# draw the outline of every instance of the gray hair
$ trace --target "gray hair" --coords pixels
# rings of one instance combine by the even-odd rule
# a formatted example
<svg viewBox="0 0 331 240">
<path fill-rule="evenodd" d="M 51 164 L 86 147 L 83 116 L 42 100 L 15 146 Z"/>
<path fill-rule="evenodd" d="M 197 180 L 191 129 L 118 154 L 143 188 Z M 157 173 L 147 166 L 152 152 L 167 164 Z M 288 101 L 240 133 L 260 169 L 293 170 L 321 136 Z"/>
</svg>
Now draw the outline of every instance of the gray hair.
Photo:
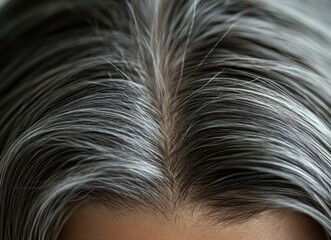
<svg viewBox="0 0 331 240">
<path fill-rule="evenodd" d="M 331 35 L 329 11 L 331 7 L 330 1 L 280 0 L 180 0 L 70 1 L 11 1 L 0 10 L 0 222 L 0 240 L 55 240 L 66 220 L 81 202 L 96 199 L 115 211 L 128 210 L 141 210 L 175 214 L 180 209 L 186 207 L 202 209 L 211 220 L 218 222 L 231 222 L 244 220 L 268 209 L 289 209 L 306 214 L 318 223 L 325 230 L 327 238 L 331 239 Z"/>
</svg>

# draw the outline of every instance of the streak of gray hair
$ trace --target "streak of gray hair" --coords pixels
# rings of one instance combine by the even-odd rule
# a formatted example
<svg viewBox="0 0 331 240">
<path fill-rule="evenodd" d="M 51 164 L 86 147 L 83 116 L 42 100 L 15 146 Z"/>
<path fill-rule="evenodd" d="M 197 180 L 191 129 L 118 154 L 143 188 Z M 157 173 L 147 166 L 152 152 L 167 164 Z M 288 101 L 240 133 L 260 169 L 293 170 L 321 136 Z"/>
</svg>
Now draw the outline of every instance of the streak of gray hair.
<svg viewBox="0 0 331 240">
<path fill-rule="evenodd" d="M 171 215 L 184 206 L 199 207 L 207 212 L 209 217 L 217 222 L 231 222 L 243 220 L 267 209 L 289 209 L 306 214 L 323 227 L 329 240 L 331 237 L 331 36 L 329 12 L 331 8 L 329 1 L 209 0 L 73 1 L 24 1 L 10 1 L 0 12 L 0 240 L 55 240 L 65 221 L 80 203 L 94 199 L 102 202 L 118 212 L 122 209 L 156 211 Z"/>
</svg>

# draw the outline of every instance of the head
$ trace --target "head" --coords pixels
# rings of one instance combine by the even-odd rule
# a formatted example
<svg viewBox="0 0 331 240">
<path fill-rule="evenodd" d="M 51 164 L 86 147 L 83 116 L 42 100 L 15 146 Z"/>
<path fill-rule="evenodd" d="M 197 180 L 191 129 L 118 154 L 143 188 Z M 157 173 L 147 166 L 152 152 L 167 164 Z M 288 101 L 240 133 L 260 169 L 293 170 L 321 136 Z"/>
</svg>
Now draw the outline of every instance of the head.
<svg viewBox="0 0 331 240">
<path fill-rule="evenodd" d="M 294 215 L 317 225 L 330 240 L 331 233 L 331 31 L 327 24 L 329 3 L 325 2 L 248 0 L 118 1 L 89 0 L 43 1 L 12 1 L 0 11 L 0 228 L 1 239 L 20 240 L 57 240 L 61 232 L 69 219 L 74 226 L 77 219 L 99 218 L 107 221 L 108 216 L 102 216 L 105 207 L 117 224 L 146 216 L 153 216 L 158 219 L 179 219 L 190 215 L 194 221 L 204 220 L 223 229 L 257 221 L 261 227 L 268 212 L 273 216 L 270 222 Z M 155 222 L 147 219 L 141 226 Z"/>
</svg>

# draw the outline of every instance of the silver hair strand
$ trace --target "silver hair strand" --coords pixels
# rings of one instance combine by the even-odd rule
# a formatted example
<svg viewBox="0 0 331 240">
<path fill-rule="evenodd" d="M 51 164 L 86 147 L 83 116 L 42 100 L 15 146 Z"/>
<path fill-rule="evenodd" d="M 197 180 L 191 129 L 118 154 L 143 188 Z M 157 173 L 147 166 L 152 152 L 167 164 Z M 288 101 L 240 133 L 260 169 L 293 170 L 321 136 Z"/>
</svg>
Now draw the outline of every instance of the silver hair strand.
<svg viewBox="0 0 331 240">
<path fill-rule="evenodd" d="M 202 208 L 213 221 L 230 223 L 246 219 L 268 209 L 289 209 L 306 214 L 324 229 L 327 239 L 331 239 L 331 32 L 330 1 L 286 0 L 139 0 L 108 1 L 98 0 L 16 0 L 7 2 L 0 11 L 0 240 L 56 240 L 64 223 L 79 204 L 94 199 L 119 212 L 126 209 L 159 212 L 170 215 L 187 206 Z"/>
</svg>

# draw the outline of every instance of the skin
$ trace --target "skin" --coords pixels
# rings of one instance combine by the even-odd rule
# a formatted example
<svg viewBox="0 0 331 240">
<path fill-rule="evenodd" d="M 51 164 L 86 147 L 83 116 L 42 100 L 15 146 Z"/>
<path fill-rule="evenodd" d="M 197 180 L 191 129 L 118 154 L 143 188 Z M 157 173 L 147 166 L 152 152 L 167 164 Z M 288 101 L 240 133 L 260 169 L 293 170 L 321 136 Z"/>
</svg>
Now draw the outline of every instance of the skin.
<svg viewBox="0 0 331 240">
<path fill-rule="evenodd" d="M 94 203 L 88 203 L 79 207 L 64 225 L 58 240 L 152 240 L 240 240 L 320 240 L 325 239 L 322 229 L 313 221 L 304 215 L 299 213 L 288 211 L 266 211 L 247 221 L 227 226 L 223 224 L 211 225 L 209 221 L 199 213 L 194 213 L 182 212 L 175 218 L 167 218 L 160 214 L 160 215 L 143 212 L 133 212 L 120 215 L 112 213 L 109 209 L 100 204 Z"/>
</svg>

